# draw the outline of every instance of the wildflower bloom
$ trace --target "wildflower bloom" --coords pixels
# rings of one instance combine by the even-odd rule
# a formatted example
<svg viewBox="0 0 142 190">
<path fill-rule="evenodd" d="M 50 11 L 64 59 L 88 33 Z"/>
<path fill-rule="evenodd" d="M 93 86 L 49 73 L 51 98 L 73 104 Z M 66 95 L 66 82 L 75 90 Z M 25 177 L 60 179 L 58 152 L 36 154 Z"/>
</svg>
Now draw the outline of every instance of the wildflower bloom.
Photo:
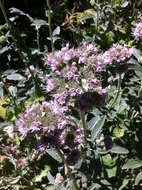
<svg viewBox="0 0 142 190">
<path fill-rule="evenodd" d="M 60 108 L 59 104 L 56 104 L 58 103 L 51 101 L 53 102 L 43 102 L 42 104 L 38 103 L 34 104 L 31 106 L 27 106 L 26 109 L 25 113 L 20 114 L 20 116 L 16 123 L 16 127 L 17 126 L 20 133 L 24 136 L 25 136 L 29 133 L 37 132 L 41 130 L 45 131 L 49 133 L 52 131 L 54 131 L 55 128 L 58 128 L 59 120 L 59 118 L 61 122 L 61 117 L 64 112 L 65 114 L 66 109 L 64 107 Z"/>
<path fill-rule="evenodd" d="M 56 176 L 55 181 L 55 185 L 57 185 L 61 183 L 62 183 L 63 179 L 63 176 L 59 173 L 57 173 Z"/>
<path fill-rule="evenodd" d="M 131 52 L 129 48 L 128 49 L 127 45 L 123 45 L 115 44 L 107 51 L 107 54 L 105 51 L 104 56 L 105 57 L 107 56 L 109 60 L 110 63 L 108 64 L 112 64 L 114 62 L 118 63 L 126 61 L 129 57 L 130 59 L 131 53 Z"/>
<path fill-rule="evenodd" d="M 138 22 L 140 23 L 137 23 L 135 28 L 132 29 L 132 33 L 135 39 L 135 40 L 139 40 L 142 39 L 142 22 Z"/>
</svg>

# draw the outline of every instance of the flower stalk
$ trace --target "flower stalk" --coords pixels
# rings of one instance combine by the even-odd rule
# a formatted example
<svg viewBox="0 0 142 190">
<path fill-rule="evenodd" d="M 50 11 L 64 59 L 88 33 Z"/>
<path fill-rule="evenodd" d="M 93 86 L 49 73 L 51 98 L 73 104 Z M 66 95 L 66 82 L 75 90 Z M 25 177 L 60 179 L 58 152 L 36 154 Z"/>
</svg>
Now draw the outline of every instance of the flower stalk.
<svg viewBox="0 0 142 190">
<path fill-rule="evenodd" d="M 67 172 L 69 177 L 72 181 L 76 190 L 80 190 L 79 189 L 77 185 L 76 181 L 71 172 L 71 169 L 68 164 L 65 158 L 64 157 L 63 153 L 58 149 L 56 149 L 57 152 L 61 158 L 67 169 Z"/>
<path fill-rule="evenodd" d="M 114 99 L 109 107 L 109 111 L 111 109 L 117 100 L 118 97 L 120 93 L 121 86 L 121 82 L 122 78 L 121 80 L 121 74 L 119 74 L 118 85 L 117 89 L 117 93 Z"/>
<path fill-rule="evenodd" d="M 86 125 L 85 118 L 85 114 L 82 113 L 80 114 L 81 116 L 82 123 L 84 135 L 84 144 L 86 148 L 87 145 L 87 136 Z"/>
<path fill-rule="evenodd" d="M 96 4 L 97 8 L 97 15 L 96 26 L 97 34 L 98 32 L 99 20 L 99 0 L 97 0 Z"/>
<path fill-rule="evenodd" d="M 52 33 L 51 20 L 51 9 L 50 0 L 47 0 L 48 12 L 48 20 L 49 28 L 49 32 L 51 43 L 52 51 L 54 54 L 54 45 Z"/>
</svg>

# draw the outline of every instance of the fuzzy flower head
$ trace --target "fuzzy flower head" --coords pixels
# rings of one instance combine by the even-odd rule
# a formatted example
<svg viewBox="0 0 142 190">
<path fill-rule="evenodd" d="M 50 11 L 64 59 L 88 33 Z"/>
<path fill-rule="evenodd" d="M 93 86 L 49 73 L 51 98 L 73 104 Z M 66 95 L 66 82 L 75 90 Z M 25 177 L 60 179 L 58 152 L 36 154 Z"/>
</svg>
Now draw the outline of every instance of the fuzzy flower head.
<svg viewBox="0 0 142 190">
<path fill-rule="evenodd" d="M 25 113 L 22 113 L 16 123 L 16 125 L 20 133 L 24 136 L 25 136 L 29 133 L 32 133 L 37 132 L 42 130 L 43 132 L 50 133 L 52 132 L 61 125 L 63 119 L 62 117 L 66 110 L 66 108 L 62 107 L 62 108 L 55 102 L 51 101 L 53 102 L 43 102 L 42 104 L 38 103 L 34 104 L 31 106 L 27 106 L 26 109 Z M 62 125 L 63 127 L 63 124 Z"/>
<path fill-rule="evenodd" d="M 128 45 L 124 45 L 114 44 L 107 52 L 107 54 L 105 51 L 104 57 L 107 56 L 111 64 L 114 62 L 118 63 L 123 62 L 130 58 L 131 54 L 130 49 L 126 46 Z"/>
<path fill-rule="evenodd" d="M 132 29 L 132 34 L 134 37 L 136 41 L 137 39 L 137 41 L 141 39 L 142 39 L 142 22 L 138 22 L 140 23 L 137 23 L 135 28 Z"/>
</svg>

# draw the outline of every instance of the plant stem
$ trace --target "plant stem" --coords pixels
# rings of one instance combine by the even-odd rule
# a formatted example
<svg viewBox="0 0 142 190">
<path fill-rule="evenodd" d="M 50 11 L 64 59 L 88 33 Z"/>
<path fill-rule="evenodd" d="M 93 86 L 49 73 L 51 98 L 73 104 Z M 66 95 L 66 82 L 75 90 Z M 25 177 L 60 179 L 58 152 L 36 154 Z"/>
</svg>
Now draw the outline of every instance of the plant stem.
<svg viewBox="0 0 142 190">
<path fill-rule="evenodd" d="M 97 0 L 96 4 L 97 8 L 97 13 L 96 26 L 97 32 L 98 34 L 98 30 L 99 20 L 99 0 Z"/>
<path fill-rule="evenodd" d="M 86 127 L 85 114 L 81 113 L 80 115 L 81 117 L 83 129 L 84 135 L 84 150 L 83 159 L 85 162 L 86 157 L 87 143 L 87 134 Z"/>
<path fill-rule="evenodd" d="M 84 134 L 84 142 L 86 148 L 87 142 L 87 134 L 86 127 L 85 116 L 82 112 L 80 115 L 81 117 L 82 123 Z"/>
<path fill-rule="evenodd" d="M 64 157 L 63 153 L 58 149 L 57 150 L 57 151 L 59 155 L 64 163 L 67 169 L 67 174 L 68 172 L 69 177 L 72 181 L 76 190 L 80 190 L 79 189 L 77 185 L 76 181 L 73 176 L 71 172 L 71 169 L 68 164 L 65 158 Z"/>
<path fill-rule="evenodd" d="M 54 54 L 54 46 L 52 33 L 51 20 L 51 9 L 50 0 L 45 0 L 47 1 L 48 11 L 48 20 L 49 28 L 49 32 L 51 43 L 52 51 Z"/>
<path fill-rule="evenodd" d="M 114 104 L 117 100 L 118 97 L 120 93 L 121 85 L 121 74 L 119 74 L 118 85 L 117 89 L 117 93 L 114 99 L 109 107 L 109 111 L 111 109 Z"/>
<path fill-rule="evenodd" d="M 10 22 L 9 24 L 8 18 L 3 5 L 1 0 L 0 1 L 0 7 L 5 19 L 5 20 L 9 27 L 10 27 Z"/>
</svg>

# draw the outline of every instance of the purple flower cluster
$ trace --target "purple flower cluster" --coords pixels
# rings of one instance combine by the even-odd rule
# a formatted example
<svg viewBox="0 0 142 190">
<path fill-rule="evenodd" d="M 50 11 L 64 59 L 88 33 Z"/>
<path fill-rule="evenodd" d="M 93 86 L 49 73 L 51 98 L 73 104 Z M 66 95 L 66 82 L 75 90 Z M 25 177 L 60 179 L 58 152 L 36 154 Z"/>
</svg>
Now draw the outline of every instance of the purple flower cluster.
<svg viewBox="0 0 142 190">
<path fill-rule="evenodd" d="M 135 28 L 132 29 L 132 33 L 135 39 L 135 40 L 139 40 L 142 39 L 142 22 L 138 22 L 140 23 L 137 23 Z"/>
<path fill-rule="evenodd" d="M 17 119 L 16 125 L 17 129 L 23 137 L 28 137 L 28 134 L 36 134 L 35 137 L 38 133 L 37 141 L 37 145 L 40 149 L 41 150 L 45 150 L 47 146 L 54 148 L 68 147 L 69 151 L 70 149 L 70 155 L 74 149 L 78 151 L 78 145 L 82 143 L 83 141 L 83 133 L 82 128 L 79 127 L 75 125 L 72 118 L 68 116 L 68 108 L 64 106 L 59 105 L 58 102 L 53 101 L 47 102 L 45 101 L 41 103 L 36 103 L 30 106 L 26 106 L 26 111 L 20 115 L 18 121 Z"/>
<path fill-rule="evenodd" d="M 110 64 L 123 62 L 129 59 L 131 55 L 131 52 L 127 45 L 120 45 L 114 44 L 109 50 L 105 52 L 103 56 L 104 60 L 106 60 L 107 63 Z"/>
<path fill-rule="evenodd" d="M 47 93 L 54 90 L 54 96 L 53 94 L 54 101 L 58 102 L 59 105 L 68 107 L 68 109 L 76 107 L 82 112 L 86 112 L 87 111 L 94 106 L 100 109 L 104 105 L 107 94 L 107 88 L 103 89 L 101 82 L 101 72 L 105 70 L 105 68 L 109 65 L 115 64 L 116 70 L 119 73 L 127 72 L 128 67 L 127 62 L 131 55 L 130 50 L 127 45 L 123 45 L 115 44 L 113 46 L 103 53 L 99 53 L 99 51 L 95 45 L 84 42 L 82 46 L 77 48 L 69 48 L 69 43 L 59 51 L 55 51 L 54 55 L 50 53 L 46 55 L 45 60 L 45 64 L 50 67 L 53 73 L 52 78 L 47 75 L 46 84 Z"/>
<path fill-rule="evenodd" d="M 31 106 L 27 106 L 26 109 L 25 113 L 20 114 L 19 118 L 16 123 L 17 128 L 18 126 L 18 131 L 20 132 L 22 136 L 26 136 L 29 134 L 27 133 L 32 133 L 37 132 L 42 130 L 44 132 L 50 133 L 56 129 L 63 128 L 67 123 L 67 119 L 63 118 L 63 115 L 67 112 L 67 108 L 65 107 L 60 107 L 58 103 L 56 102 L 51 101 L 50 103 L 48 102 L 43 102 L 42 104 L 38 103 L 36 103 Z"/>
<path fill-rule="evenodd" d="M 85 78 L 87 81 L 87 83 L 91 82 L 89 81 L 97 80 L 96 76 L 94 79 L 95 73 L 96 74 L 101 72 L 105 69 L 107 65 L 111 65 L 117 63 L 121 63 L 128 60 L 130 58 L 131 54 L 130 50 L 127 45 L 123 45 L 115 44 L 109 49 L 105 52 L 103 53 L 99 53 L 99 50 L 93 44 L 89 44 L 85 42 L 84 42 L 82 46 L 83 47 L 73 48 L 69 49 L 69 45 L 68 44 L 59 51 L 55 51 L 54 55 L 50 53 L 46 55 L 45 60 L 45 64 L 51 68 L 55 75 L 63 79 L 67 81 L 74 80 L 78 81 L 83 78 L 84 78 L 84 73 L 86 73 L 92 71 L 92 74 L 91 74 Z M 47 79 L 47 82 L 50 83 L 49 79 Z M 49 87 L 48 91 L 53 88 Z M 95 87 L 91 86 L 91 89 Z M 90 85 L 88 84 L 88 88 Z"/>
<path fill-rule="evenodd" d="M 106 89 L 103 89 L 101 83 L 101 72 L 105 70 L 105 68 L 109 65 L 115 64 L 116 69 L 118 73 L 127 72 L 128 67 L 127 62 L 131 55 L 130 50 L 127 45 L 123 45 L 115 44 L 113 46 L 103 53 L 98 50 L 95 45 L 84 42 L 82 46 L 77 48 L 69 48 L 69 43 L 59 51 L 55 51 L 54 55 L 50 53 L 46 55 L 45 60 L 45 64 L 50 67 L 53 73 L 52 77 L 51 79 L 48 75 L 46 80 L 47 82 L 46 88 L 48 92 L 55 90 L 53 95 L 54 99 L 58 104 L 67 106 L 68 108 L 72 107 L 72 109 L 75 105 L 76 100 L 78 100 L 78 109 L 86 112 L 90 107 L 95 106 L 101 108 L 104 104 L 106 96 Z M 101 92 L 105 91 L 105 93 Z"/>
</svg>

